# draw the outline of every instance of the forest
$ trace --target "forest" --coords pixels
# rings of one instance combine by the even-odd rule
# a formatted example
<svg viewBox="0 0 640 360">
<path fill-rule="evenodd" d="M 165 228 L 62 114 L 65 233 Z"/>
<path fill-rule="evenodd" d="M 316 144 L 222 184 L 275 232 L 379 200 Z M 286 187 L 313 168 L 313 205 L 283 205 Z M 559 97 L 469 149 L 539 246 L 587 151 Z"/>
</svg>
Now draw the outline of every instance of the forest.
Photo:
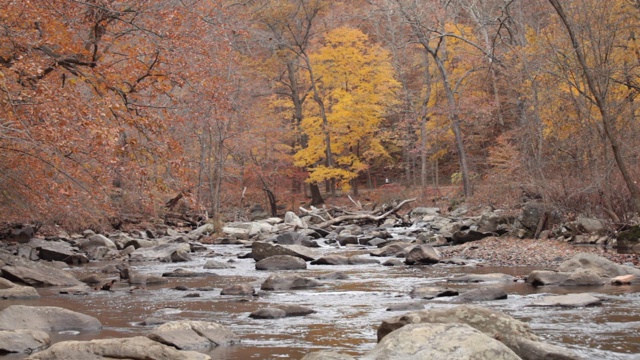
<svg viewBox="0 0 640 360">
<path fill-rule="evenodd" d="M 386 199 L 417 194 L 419 204 L 437 201 L 490 205 L 500 209 L 517 206 L 527 195 L 567 214 L 584 214 L 617 223 L 630 221 L 640 211 L 640 125 L 635 122 L 639 115 L 640 73 L 640 1 L 543 0 L 0 0 L 0 222 L 34 222 L 74 229 L 119 227 L 127 221 L 162 219 L 169 213 L 195 214 L 202 221 L 227 221 L 249 216 L 251 209 L 259 206 L 272 214 L 341 197 Z"/>
</svg>

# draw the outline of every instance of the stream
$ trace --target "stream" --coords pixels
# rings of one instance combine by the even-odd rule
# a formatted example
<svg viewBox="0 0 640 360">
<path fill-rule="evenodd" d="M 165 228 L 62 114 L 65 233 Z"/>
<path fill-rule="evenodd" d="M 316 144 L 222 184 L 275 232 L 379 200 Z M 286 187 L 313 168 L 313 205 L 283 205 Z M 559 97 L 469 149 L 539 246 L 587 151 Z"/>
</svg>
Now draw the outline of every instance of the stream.
<svg viewBox="0 0 640 360">
<path fill-rule="evenodd" d="M 144 335 L 153 327 L 140 325 L 145 319 L 156 318 L 165 321 L 187 319 L 219 322 L 232 330 L 242 339 L 239 344 L 214 348 L 204 352 L 214 359 L 299 359 L 309 352 L 328 349 L 355 356 L 361 355 L 375 347 L 377 327 L 384 319 L 402 314 L 385 310 L 391 305 L 411 302 L 410 292 L 415 285 L 442 285 L 463 290 L 487 285 L 446 283 L 447 278 L 456 273 L 503 273 L 523 277 L 536 269 L 529 267 L 490 267 L 447 265 L 386 267 L 378 264 L 333 266 L 309 264 L 306 270 L 291 271 L 310 278 L 338 271 L 349 274 L 348 280 L 328 280 L 323 287 L 306 290 L 260 292 L 260 296 L 247 297 L 221 296 L 220 289 L 228 285 L 250 282 L 257 289 L 272 272 L 256 271 L 254 259 L 239 259 L 237 256 L 251 251 L 239 245 L 206 245 L 208 249 L 220 255 L 212 259 L 220 261 L 234 260 L 232 269 L 203 270 L 203 265 L 209 258 L 194 256 L 194 260 L 186 263 L 131 263 L 131 269 L 139 273 L 160 275 L 178 268 L 210 273 L 210 276 L 191 278 L 168 278 L 168 282 L 133 291 L 127 282 L 117 282 L 112 291 L 94 291 L 87 295 L 61 295 L 57 288 L 38 288 L 41 299 L 24 301 L 1 300 L 0 310 L 15 304 L 38 306 L 59 306 L 96 317 L 103 323 L 103 330 L 95 332 L 64 332 L 52 334 L 52 341 L 76 340 Z M 591 287 L 587 288 L 533 287 L 521 282 L 503 283 L 509 299 L 475 303 L 503 312 L 528 323 L 541 340 L 571 349 L 586 359 L 640 359 L 640 285 Z M 582 308 L 544 308 L 527 306 L 542 295 L 590 292 L 606 296 L 602 306 Z M 247 317 L 251 312 L 271 304 L 294 304 L 312 308 L 316 313 L 303 317 L 292 317 L 270 320 L 258 320 Z M 319 250 L 324 254 L 358 255 L 367 256 L 371 248 L 357 247 L 339 248 L 324 246 Z M 107 262 L 95 262 L 69 269 L 78 278 L 91 273 L 98 273 Z M 459 306 L 452 298 L 445 297 L 422 301 L 426 309 Z M 22 359 L 25 355 L 5 355 L 2 359 Z M 189 287 L 187 291 L 174 290 L 179 285 Z M 184 297 L 197 292 L 200 297 Z"/>
</svg>

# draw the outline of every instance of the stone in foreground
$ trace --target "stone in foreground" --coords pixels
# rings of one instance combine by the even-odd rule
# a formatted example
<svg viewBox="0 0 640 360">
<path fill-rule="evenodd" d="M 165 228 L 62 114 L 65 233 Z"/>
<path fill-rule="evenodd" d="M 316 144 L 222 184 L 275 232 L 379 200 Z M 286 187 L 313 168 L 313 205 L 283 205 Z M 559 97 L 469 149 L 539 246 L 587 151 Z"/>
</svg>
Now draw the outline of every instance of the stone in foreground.
<svg viewBox="0 0 640 360">
<path fill-rule="evenodd" d="M 505 345 L 499 341 L 465 324 L 416 324 L 408 325 L 389 334 L 370 352 L 360 359 L 365 360 L 394 360 L 445 359 L 468 360 L 520 360 L 521 358 Z"/>
<path fill-rule="evenodd" d="M 182 351 L 174 348 L 154 341 L 144 336 L 137 336 L 137 337 L 114 339 L 104 339 L 88 341 L 65 341 L 57 343 L 44 351 L 30 356 L 27 360 L 83 360 L 116 359 L 145 360 L 151 359 L 158 360 L 211 360 L 210 356 L 200 353 L 192 351 Z"/>
<path fill-rule="evenodd" d="M 31 330 L 21 329 L 23 330 L 4 331 L 0 331 L 0 354 L 11 353 L 31 353 L 43 349 L 50 345 L 51 341 L 49 335 L 45 332 L 37 330 Z"/>
<path fill-rule="evenodd" d="M 240 341 L 232 331 L 221 325 L 214 322 L 196 321 L 173 321 L 161 325 L 154 329 L 148 336 L 152 340 L 174 347 L 181 350 L 192 350 L 232 344 Z"/>
</svg>

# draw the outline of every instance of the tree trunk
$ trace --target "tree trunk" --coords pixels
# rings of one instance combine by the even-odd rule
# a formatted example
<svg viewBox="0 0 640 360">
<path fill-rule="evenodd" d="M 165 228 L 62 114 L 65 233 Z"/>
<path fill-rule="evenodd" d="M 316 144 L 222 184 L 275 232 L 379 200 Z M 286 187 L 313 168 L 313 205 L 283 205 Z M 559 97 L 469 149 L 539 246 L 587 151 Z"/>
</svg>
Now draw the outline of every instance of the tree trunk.
<svg viewBox="0 0 640 360">
<path fill-rule="evenodd" d="M 317 183 L 310 183 L 309 186 L 312 199 L 311 204 L 315 206 L 320 205 L 324 203 L 319 187 Z"/>
</svg>

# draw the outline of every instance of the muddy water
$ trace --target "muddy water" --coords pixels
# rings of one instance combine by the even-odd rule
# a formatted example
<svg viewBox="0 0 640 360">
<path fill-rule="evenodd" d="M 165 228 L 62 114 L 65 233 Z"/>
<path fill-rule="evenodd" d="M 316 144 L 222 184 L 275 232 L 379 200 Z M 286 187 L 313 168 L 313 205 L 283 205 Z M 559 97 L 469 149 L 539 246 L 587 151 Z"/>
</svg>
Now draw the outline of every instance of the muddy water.
<svg viewBox="0 0 640 360">
<path fill-rule="evenodd" d="M 181 264 L 137 263 L 131 264 L 136 271 L 146 274 L 159 274 L 179 268 L 211 273 L 204 278 L 172 278 L 165 284 L 132 291 L 127 284 L 117 283 L 112 292 L 96 291 L 84 296 L 60 295 L 57 289 L 39 289 L 43 298 L 25 303 L 34 306 L 59 306 L 97 317 L 104 324 L 101 331 L 84 333 L 65 332 L 52 335 L 54 341 L 145 335 L 152 328 L 138 324 L 148 318 L 167 320 L 188 319 L 214 321 L 228 326 L 242 338 L 241 344 L 204 351 L 215 359 L 299 359 L 309 352 L 324 349 L 330 349 L 357 356 L 375 347 L 377 326 L 384 319 L 401 313 L 385 311 L 391 305 L 412 301 L 408 295 L 415 285 L 444 285 L 465 289 L 483 286 L 479 284 L 446 284 L 446 278 L 455 273 L 488 273 L 499 272 L 519 276 L 528 274 L 533 268 L 497 268 L 461 266 L 385 267 L 380 265 L 334 266 L 311 265 L 308 270 L 294 271 L 310 278 L 336 271 L 347 273 L 351 279 L 327 281 L 325 286 L 316 289 L 279 292 L 264 292 L 256 297 L 232 297 L 219 295 L 221 288 L 231 284 L 249 282 L 257 288 L 271 273 L 255 271 L 253 259 L 237 259 L 237 255 L 249 251 L 239 246 L 209 246 L 219 257 L 214 258 L 222 262 L 235 258 L 234 269 L 203 270 L 204 258 Z M 534 288 L 522 283 L 503 284 L 510 297 L 506 300 L 484 302 L 480 305 L 496 309 L 529 323 L 536 334 L 546 341 L 573 349 L 587 359 L 640 359 L 640 286 L 580 288 Z M 564 294 L 570 292 L 597 292 L 606 296 L 603 306 L 577 309 L 527 307 L 537 298 L 550 294 Z M 248 317 L 250 312 L 274 304 L 293 304 L 306 306 L 318 312 L 309 316 L 270 320 L 254 320 Z M 449 297 L 424 302 L 425 308 L 442 308 L 456 306 Z M 78 276 L 99 271 L 105 263 L 93 263 L 83 267 L 70 268 Z M 367 257 L 368 249 L 349 249 L 348 255 L 359 254 Z M 345 249 L 322 248 L 323 253 L 346 253 Z M 0 309 L 19 302 L 5 301 L 0 302 Z M 172 289 L 178 285 L 186 286 L 191 290 L 181 291 Z M 2 358 L 18 360 L 22 356 L 12 355 Z M 197 292 L 200 297 L 184 297 Z"/>
</svg>

